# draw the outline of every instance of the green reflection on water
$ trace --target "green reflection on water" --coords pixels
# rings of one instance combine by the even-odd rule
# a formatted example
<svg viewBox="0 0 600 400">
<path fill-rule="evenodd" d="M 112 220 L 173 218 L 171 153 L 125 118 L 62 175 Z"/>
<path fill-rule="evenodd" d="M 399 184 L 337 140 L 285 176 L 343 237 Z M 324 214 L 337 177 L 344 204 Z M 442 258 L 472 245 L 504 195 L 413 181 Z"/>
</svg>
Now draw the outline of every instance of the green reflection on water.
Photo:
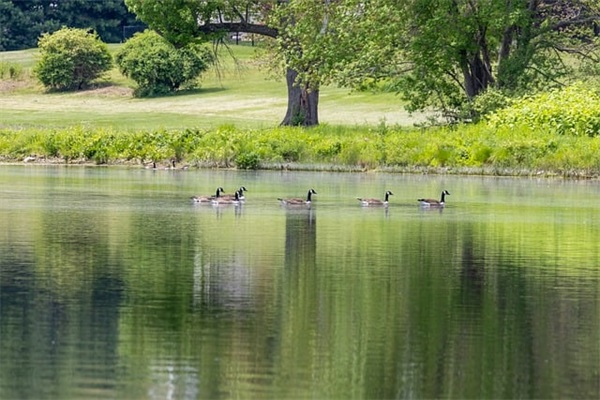
<svg viewBox="0 0 600 400">
<path fill-rule="evenodd" d="M 597 190 L 590 184 L 449 178 L 388 175 L 256 173 L 193 171 L 177 174 L 115 169 L 3 167 L 0 171 L 0 338 L 0 398 L 307 398 L 596 398 L 600 392 L 600 288 Z M 246 204 L 240 207 L 196 206 L 187 199 L 201 189 L 209 193 L 220 184 L 233 188 L 245 183 L 249 189 Z M 433 192 L 441 185 L 454 188 L 448 207 L 441 212 L 420 210 L 414 200 L 424 187 Z M 314 185 L 319 195 L 311 210 L 287 210 L 276 203 L 277 196 L 302 193 Z M 392 189 L 396 195 L 389 209 L 363 209 L 355 201 L 356 195 L 381 192 L 383 187 Z"/>
</svg>

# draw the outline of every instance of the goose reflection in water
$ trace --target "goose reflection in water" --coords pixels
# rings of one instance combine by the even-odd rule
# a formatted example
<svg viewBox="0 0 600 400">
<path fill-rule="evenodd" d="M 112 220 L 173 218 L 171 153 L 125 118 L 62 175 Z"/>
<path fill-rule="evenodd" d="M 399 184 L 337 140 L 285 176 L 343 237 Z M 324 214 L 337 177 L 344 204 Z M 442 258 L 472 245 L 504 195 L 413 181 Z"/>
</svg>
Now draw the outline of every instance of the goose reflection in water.
<svg viewBox="0 0 600 400">
<path fill-rule="evenodd" d="M 243 202 L 239 202 L 235 203 L 216 203 L 211 206 L 214 211 L 217 219 L 221 219 L 223 216 L 233 212 L 236 218 L 242 217 L 244 207 Z"/>
<path fill-rule="evenodd" d="M 285 260 L 286 270 L 309 270 L 315 267 L 316 260 L 316 249 L 317 245 L 316 236 L 316 211 L 312 209 L 293 210 L 287 209 L 286 214 Z"/>
</svg>

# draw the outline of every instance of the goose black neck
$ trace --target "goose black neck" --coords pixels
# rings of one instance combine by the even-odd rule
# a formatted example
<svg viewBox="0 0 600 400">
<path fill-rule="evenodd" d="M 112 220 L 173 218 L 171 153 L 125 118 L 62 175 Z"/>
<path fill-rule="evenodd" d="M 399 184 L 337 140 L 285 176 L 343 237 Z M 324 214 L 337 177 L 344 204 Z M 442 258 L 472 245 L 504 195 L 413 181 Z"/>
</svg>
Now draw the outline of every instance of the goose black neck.
<svg viewBox="0 0 600 400">
<path fill-rule="evenodd" d="M 445 201 L 445 197 L 446 193 L 444 192 L 442 192 L 441 195 L 441 203 L 444 203 Z"/>
<path fill-rule="evenodd" d="M 389 197 L 389 193 L 386 192 L 385 195 L 385 202 L 388 202 Z"/>
<path fill-rule="evenodd" d="M 307 196 L 307 202 L 311 202 L 312 191 L 310 190 L 309 189 Z"/>
</svg>

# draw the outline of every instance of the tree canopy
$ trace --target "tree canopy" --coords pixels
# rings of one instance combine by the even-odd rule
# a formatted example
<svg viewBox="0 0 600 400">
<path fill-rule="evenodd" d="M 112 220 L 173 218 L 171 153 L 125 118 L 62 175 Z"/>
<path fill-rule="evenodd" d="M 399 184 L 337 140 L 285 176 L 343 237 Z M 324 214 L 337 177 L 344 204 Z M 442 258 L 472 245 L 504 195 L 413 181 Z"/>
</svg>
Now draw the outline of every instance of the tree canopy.
<svg viewBox="0 0 600 400">
<path fill-rule="evenodd" d="M 129 7 L 144 21 L 175 43 L 183 43 L 194 40 L 207 40 L 225 32 L 244 32 L 261 34 L 275 39 L 272 49 L 279 63 L 286 69 L 291 103 L 293 88 L 300 89 L 300 100 L 318 92 L 321 84 L 333 82 L 352 87 L 365 87 L 384 84 L 388 89 L 400 93 L 410 110 L 433 108 L 452 114 L 468 105 L 474 98 L 491 88 L 516 93 L 563 83 L 573 73 L 574 61 L 597 61 L 600 3 L 594 0 L 576 0 L 569 2 L 550 0 L 371 0 L 225 0 L 204 2 L 180 0 L 171 2 L 168 9 L 159 2 L 148 0 L 125 0 Z M 306 113 L 316 112 L 318 96 L 310 107 L 299 110 Z M 291 106 L 284 122 L 294 117 Z"/>
<path fill-rule="evenodd" d="M 206 42 L 222 37 L 229 32 L 242 32 L 261 35 L 267 38 L 274 66 L 286 75 L 289 97 L 287 111 L 282 123 L 288 125 L 318 125 L 319 88 L 330 82 L 354 88 L 382 87 L 400 94 L 409 110 L 438 109 L 452 115 L 469 108 L 474 99 L 493 88 L 512 95 L 566 83 L 578 66 L 588 66 L 587 72 L 600 74 L 599 64 L 600 2 L 592 0 L 402 0 L 106 0 L 101 2 L 81 0 L 0 0 L 0 50 L 11 50 L 34 46 L 41 33 L 55 31 L 62 26 L 93 28 L 105 42 L 121 41 L 123 24 L 135 24 L 133 14 L 127 12 L 123 3 L 144 22 L 178 47 L 194 42 Z"/>
<path fill-rule="evenodd" d="M 412 111 L 429 107 L 448 111 L 459 109 L 490 88 L 516 93 L 564 83 L 570 77 L 577 62 L 598 62 L 598 23 L 600 19 L 600 3 L 595 0 L 576 0 L 568 2 L 552 0 L 406 0 L 401 2 L 394 0 L 371 0 L 366 2 L 356 2 L 355 14 L 348 13 L 343 30 L 347 33 L 344 47 L 357 56 L 346 59 L 338 77 L 343 84 L 355 86 L 385 82 L 390 88 L 401 94 Z"/>
<path fill-rule="evenodd" d="M 35 47 L 40 36 L 45 33 L 51 33 L 64 26 L 87 29 L 93 28 L 104 42 L 119 42 L 123 40 L 123 28 L 128 25 L 141 25 L 135 19 L 135 15 L 128 12 L 123 0 L 105 0 L 99 1 L 77 0 L 0 0 L 0 50 L 16 50 Z"/>
<path fill-rule="evenodd" d="M 325 75 L 322 70 L 323 65 L 320 51 L 315 51 L 328 33 L 327 27 L 329 19 L 328 14 L 338 2 L 330 0 L 224 0 L 203 2 L 183 0 L 172 1 L 168 5 L 154 0 L 126 0 L 127 7 L 143 21 L 173 43 L 179 46 L 196 41 L 208 41 L 222 36 L 229 32 L 242 32 L 261 35 L 272 39 L 271 48 L 277 56 L 276 63 L 285 71 L 288 90 L 288 107 L 282 125 L 318 125 L 318 99 L 321 80 Z"/>
</svg>

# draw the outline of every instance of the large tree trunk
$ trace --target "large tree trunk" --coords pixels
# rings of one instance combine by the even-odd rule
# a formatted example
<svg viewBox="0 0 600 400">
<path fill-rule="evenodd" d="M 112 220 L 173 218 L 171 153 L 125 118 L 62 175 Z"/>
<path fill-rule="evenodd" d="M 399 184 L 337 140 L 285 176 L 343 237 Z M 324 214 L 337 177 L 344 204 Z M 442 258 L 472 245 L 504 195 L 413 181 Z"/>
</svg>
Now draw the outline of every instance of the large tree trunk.
<svg viewBox="0 0 600 400">
<path fill-rule="evenodd" d="M 288 91 L 288 105 L 286 114 L 281 124 L 285 126 L 314 126 L 319 124 L 318 117 L 318 108 L 319 90 L 310 88 L 308 84 L 297 84 L 296 79 L 298 74 L 296 70 L 288 69 L 286 75 L 286 79 Z"/>
<path fill-rule="evenodd" d="M 469 57 L 465 56 L 462 64 L 464 84 L 466 93 L 469 99 L 472 99 L 487 89 L 494 81 L 489 65 L 484 62 L 478 54 Z"/>
<path fill-rule="evenodd" d="M 494 78 L 492 72 L 491 60 L 486 38 L 486 27 L 480 26 L 476 34 L 475 41 L 477 45 L 477 50 L 469 52 L 465 50 L 462 55 L 463 59 L 462 66 L 464 83 L 467 96 L 471 99 L 483 92 L 489 87 L 494 84 Z"/>
</svg>

